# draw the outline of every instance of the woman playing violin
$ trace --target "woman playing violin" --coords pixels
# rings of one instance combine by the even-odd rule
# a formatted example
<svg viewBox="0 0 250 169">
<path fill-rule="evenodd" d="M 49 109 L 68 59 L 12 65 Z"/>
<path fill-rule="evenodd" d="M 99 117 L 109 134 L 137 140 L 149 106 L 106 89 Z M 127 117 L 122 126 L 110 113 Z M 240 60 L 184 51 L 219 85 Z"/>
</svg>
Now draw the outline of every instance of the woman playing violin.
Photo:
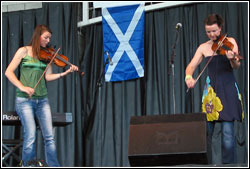
<svg viewBox="0 0 250 169">
<path fill-rule="evenodd" d="M 185 81 L 188 88 L 193 88 L 196 82 L 192 75 L 197 67 L 201 62 L 203 58 L 207 61 L 211 59 L 210 63 L 208 65 L 208 76 L 207 76 L 202 99 L 202 112 L 206 113 L 208 124 L 208 145 L 210 145 L 215 123 L 220 123 L 222 128 L 222 163 L 236 163 L 235 154 L 235 150 L 234 121 L 236 120 L 240 121 L 244 118 L 241 95 L 238 87 L 232 70 L 240 67 L 240 60 L 238 56 L 238 46 L 234 38 L 230 37 L 225 37 L 219 44 L 215 44 L 220 36 L 222 36 L 221 33 L 224 22 L 221 16 L 214 14 L 208 16 L 205 20 L 205 30 L 209 40 L 199 46 L 193 58 L 186 68 L 186 76 Z M 226 41 L 231 44 L 232 48 L 225 51 L 224 54 L 219 53 L 223 48 Z M 216 50 L 211 49 L 213 45 L 217 45 Z"/>
<path fill-rule="evenodd" d="M 78 71 L 78 67 L 72 65 L 66 72 L 54 74 L 52 71 L 52 67 L 53 66 L 49 65 L 44 77 L 34 90 L 34 87 L 44 72 L 47 64 L 41 60 L 40 51 L 40 47 L 46 47 L 50 41 L 52 34 L 51 30 L 47 26 L 43 25 L 38 25 L 35 29 L 31 40 L 29 45 L 19 48 L 13 58 L 6 70 L 5 74 L 8 79 L 17 87 L 16 92 L 16 111 L 19 116 L 21 120 L 23 132 L 23 139 L 22 162 L 25 167 L 29 161 L 36 159 L 35 145 L 36 135 L 36 128 L 35 117 L 39 123 L 40 128 L 42 132 L 45 146 L 45 151 L 46 163 L 50 166 L 59 166 L 57 158 L 56 148 L 54 138 L 52 127 L 52 119 L 50 106 L 48 100 L 48 95 L 46 86 L 45 81 L 52 81 L 60 78 L 70 73 L 71 72 Z M 20 64 L 20 79 L 17 78 L 14 72 Z"/>
</svg>

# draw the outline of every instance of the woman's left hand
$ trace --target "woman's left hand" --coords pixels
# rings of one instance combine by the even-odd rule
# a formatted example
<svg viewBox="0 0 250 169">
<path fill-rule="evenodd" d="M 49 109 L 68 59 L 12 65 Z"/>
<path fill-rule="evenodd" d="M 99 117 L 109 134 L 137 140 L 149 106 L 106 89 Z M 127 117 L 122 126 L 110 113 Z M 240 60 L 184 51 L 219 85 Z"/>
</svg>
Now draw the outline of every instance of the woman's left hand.
<svg viewBox="0 0 250 169">
<path fill-rule="evenodd" d="M 66 71 L 66 74 L 71 73 L 75 71 L 78 71 L 79 70 L 77 66 L 73 65 L 69 66 L 71 67 Z"/>
<path fill-rule="evenodd" d="M 230 60 L 234 59 L 235 57 L 235 53 L 233 51 L 229 50 L 226 52 L 227 59 L 228 58 Z"/>
</svg>

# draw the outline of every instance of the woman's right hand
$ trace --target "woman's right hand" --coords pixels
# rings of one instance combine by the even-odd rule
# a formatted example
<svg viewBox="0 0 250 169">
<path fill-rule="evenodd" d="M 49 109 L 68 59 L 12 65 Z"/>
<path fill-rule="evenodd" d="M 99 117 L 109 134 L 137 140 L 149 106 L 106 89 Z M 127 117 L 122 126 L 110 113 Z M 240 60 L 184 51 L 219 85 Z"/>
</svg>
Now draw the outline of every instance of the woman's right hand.
<svg viewBox="0 0 250 169">
<path fill-rule="evenodd" d="M 185 81 L 188 88 L 194 88 L 196 81 L 192 78 L 190 78 Z"/>
<path fill-rule="evenodd" d="M 27 93 L 30 98 L 34 93 L 35 92 L 33 88 L 24 86 L 25 87 L 20 88 L 21 91 L 26 93 L 26 95 Z"/>
</svg>

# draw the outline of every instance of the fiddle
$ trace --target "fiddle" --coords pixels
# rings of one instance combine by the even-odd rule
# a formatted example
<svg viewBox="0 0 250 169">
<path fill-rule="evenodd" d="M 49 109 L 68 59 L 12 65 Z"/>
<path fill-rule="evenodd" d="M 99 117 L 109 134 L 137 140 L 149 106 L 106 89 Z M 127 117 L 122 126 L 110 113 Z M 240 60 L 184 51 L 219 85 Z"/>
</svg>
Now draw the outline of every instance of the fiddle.
<svg viewBox="0 0 250 169">
<path fill-rule="evenodd" d="M 227 39 L 229 38 L 225 37 L 228 35 L 222 35 L 218 37 L 217 40 L 215 40 L 212 46 L 212 50 L 215 51 L 213 52 L 221 55 L 226 55 L 226 53 L 229 49 L 230 50 L 232 51 L 234 47 L 234 44 Z M 234 53 L 235 57 L 240 58 L 238 59 L 243 59 L 243 57 L 235 53 L 235 55 Z"/>
<path fill-rule="evenodd" d="M 47 48 L 41 47 L 40 53 L 40 57 L 41 57 L 43 61 L 48 62 L 53 58 L 51 57 L 55 54 L 55 50 L 51 47 Z M 67 65 L 71 66 L 72 65 L 69 61 L 68 63 L 69 58 L 61 54 L 56 54 L 55 59 L 54 57 L 53 61 L 58 67 L 62 67 L 62 68 L 66 66 Z M 78 72 L 82 77 L 84 74 L 84 72 L 81 72 L 79 69 Z"/>
</svg>

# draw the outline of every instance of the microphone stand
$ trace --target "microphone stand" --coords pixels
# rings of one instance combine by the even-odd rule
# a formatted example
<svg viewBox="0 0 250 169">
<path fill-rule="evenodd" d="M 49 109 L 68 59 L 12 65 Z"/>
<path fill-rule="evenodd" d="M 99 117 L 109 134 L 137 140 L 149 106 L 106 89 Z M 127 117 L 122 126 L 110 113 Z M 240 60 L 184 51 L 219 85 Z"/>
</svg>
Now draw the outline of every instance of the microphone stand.
<svg viewBox="0 0 250 169">
<path fill-rule="evenodd" d="M 169 76 L 172 69 L 172 85 L 173 91 L 172 89 L 173 93 L 173 104 L 174 114 L 176 114 L 176 110 L 175 97 L 175 82 L 174 84 L 175 80 L 174 65 L 174 59 L 176 55 L 175 48 L 176 50 L 176 45 L 178 41 L 179 35 L 179 31 L 180 27 L 179 30 L 177 27 L 177 31 L 175 40 L 174 44 L 172 48 L 171 61 L 170 59 L 169 70 Z"/>
<path fill-rule="evenodd" d="M 96 165 L 101 166 L 102 164 L 102 142 L 103 138 L 102 125 L 102 120 L 101 105 L 102 107 L 101 100 L 101 88 L 103 84 L 103 79 L 105 70 L 105 66 L 107 65 L 109 61 L 108 56 L 103 66 L 102 71 L 97 81 L 94 92 L 93 101 L 92 106 L 91 104 L 90 114 L 88 118 L 89 119 L 87 124 L 86 125 L 86 137 L 88 137 L 92 133 L 95 122 L 96 121 L 97 121 L 99 127 L 97 132 L 99 133 L 96 135 L 100 135 L 100 139 L 98 139 L 98 144 L 100 148 L 98 148 L 100 151 L 100 153 L 96 153 L 98 157 L 100 160 L 98 164 Z M 95 119 L 97 112 L 99 112 L 98 116 L 98 120 L 96 120 Z"/>
<path fill-rule="evenodd" d="M 102 72 L 99 78 L 98 77 L 97 86 L 100 87 L 101 87 L 103 82 L 102 83 L 103 76 L 104 78 L 104 73 L 106 65 L 109 63 L 109 58 L 107 57 L 105 62 L 103 66 Z"/>
<path fill-rule="evenodd" d="M 95 93 L 96 93 L 98 88 L 98 93 L 97 95 L 95 94 L 95 96 L 99 96 L 98 97 L 99 113 L 100 113 L 99 117 L 99 121 L 98 119 L 100 125 L 99 129 L 100 137 L 99 141 L 100 151 L 100 155 L 99 153 L 100 157 L 99 156 L 100 160 L 100 165 L 98 166 L 102 166 L 102 145 L 103 135 L 102 120 L 101 105 L 102 107 L 101 96 L 101 88 L 103 85 L 104 74 L 106 65 L 109 63 L 109 59 L 108 56 L 104 64 L 102 69 L 102 73 L 100 75 L 98 79 L 96 88 Z M 95 99 L 96 101 L 96 98 Z"/>
</svg>

